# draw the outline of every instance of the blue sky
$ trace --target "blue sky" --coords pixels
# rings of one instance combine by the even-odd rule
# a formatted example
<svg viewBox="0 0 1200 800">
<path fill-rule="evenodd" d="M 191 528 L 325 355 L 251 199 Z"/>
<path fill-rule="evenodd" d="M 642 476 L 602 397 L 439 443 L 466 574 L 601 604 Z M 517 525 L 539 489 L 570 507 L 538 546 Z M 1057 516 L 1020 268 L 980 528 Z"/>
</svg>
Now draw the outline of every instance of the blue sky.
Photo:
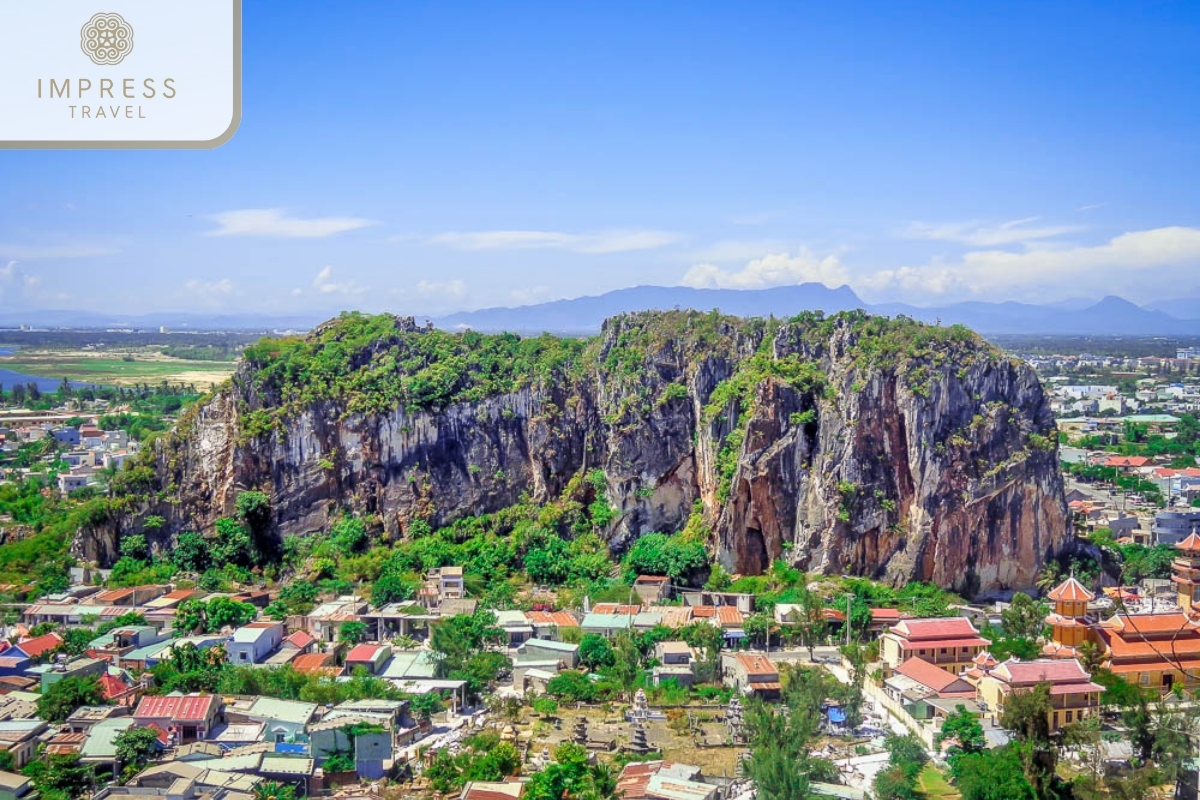
<svg viewBox="0 0 1200 800">
<path fill-rule="evenodd" d="M 243 122 L 229 145 L 205 152 L 0 152 L 0 309 L 72 308 L 129 313 L 155 310 L 329 312 L 347 308 L 427 313 L 581 295 L 641 284 L 756 288 L 811 280 L 850 285 L 869 300 L 900 299 L 927 305 L 966 299 L 1051 300 L 1118 293 L 1141 302 L 1200 293 L 1200 5 L 1188 2 L 870 3 L 571 3 L 245 2 Z"/>
</svg>

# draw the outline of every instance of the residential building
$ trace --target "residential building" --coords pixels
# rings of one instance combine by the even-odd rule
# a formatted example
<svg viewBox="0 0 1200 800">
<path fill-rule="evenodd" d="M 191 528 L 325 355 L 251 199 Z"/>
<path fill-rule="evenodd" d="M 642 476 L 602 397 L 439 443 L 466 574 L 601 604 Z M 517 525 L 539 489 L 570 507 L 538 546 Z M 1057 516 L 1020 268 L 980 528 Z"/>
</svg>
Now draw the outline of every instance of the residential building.
<svg viewBox="0 0 1200 800">
<path fill-rule="evenodd" d="M 0 800 L 23 800 L 31 795 L 32 789 L 30 778 L 12 772 L 0 771 Z"/>
<path fill-rule="evenodd" d="M 702 782 L 700 767 L 664 761 L 651 761 L 627 764 L 622 770 L 618 778 L 615 795 L 623 800 L 715 800 L 718 796 L 718 786 Z"/>
<path fill-rule="evenodd" d="M 893 674 L 885 680 L 884 687 L 885 693 L 894 700 L 906 705 L 931 697 L 974 699 L 976 692 L 975 687 L 964 679 L 945 670 L 934 664 L 919 657 L 912 657 L 898 666 Z"/>
<path fill-rule="evenodd" d="M 526 615 L 533 627 L 535 638 L 546 640 L 561 640 L 563 630 L 574 628 L 578 630 L 581 626 L 579 621 L 572 613 L 565 611 L 530 611 Z"/>
<path fill-rule="evenodd" d="M 359 668 L 365 669 L 370 675 L 378 675 L 392 656 L 392 649 L 389 645 L 371 644 L 358 644 L 350 650 L 345 659 L 345 669 L 348 674 L 352 674 Z"/>
<path fill-rule="evenodd" d="M 765 699 L 777 699 L 782 689 L 777 668 L 769 659 L 764 656 L 745 653 L 723 653 L 721 657 L 722 673 L 725 684 L 747 695 L 753 694 Z"/>
<path fill-rule="evenodd" d="M 636 578 L 633 585 L 633 590 L 639 597 L 643 604 L 655 604 L 670 598 L 672 592 L 669 578 L 664 576 L 649 576 L 643 575 Z"/>
<path fill-rule="evenodd" d="M 1192 535 L 1200 534 L 1200 509 L 1188 511 L 1161 511 L 1156 514 L 1152 530 L 1156 544 L 1176 545 Z"/>
<path fill-rule="evenodd" d="M 524 790 L 525 784 L 517 780 L 510 780 L 501 782 L 472 781 L 467 783 L 460 793 L 459 800 L 520 800 Z"/>
<path fill-rule="evenodd" d="M 881 636 L 881 658 L 887 670 L 895 670 L 898 666 L 914 656 L 928 661 L 949 672 L 957 674 L 971 666 L 972 660 L 992 643 L 980 637 L 979 632 L 968 619 L 961 617 L 910 619 L 900 621 Z"/>
<path fill-rule="evenodd" d="M 497 626 L 504 631 L 508 648 L 515 648 L 534 636 L 534 628 L 522 610 L 499 610 L 494 612 Z"/>
<path fill-rule="evenodd" d="M 360 621 L 360 615 L 368 610 L 368 604 L 361 598 L 351 595 L 347 595 L 322 603 L 305 616 L 297 619 L 300 624 L 293 624 L 289 618 L 289 627 L 304 629 L 317 640 L 323 642 L 334 642 L 342 624 L 349 621 Z"/>
<path fill-rule="evenodd" d="M 1027 662 L 1010 659 L 989 670 L 981 679 L 978 687 L 980 700 L 986 705 L 989 714 L 998 718 L 1003 712 L 1005 704 L 1014 693 L 1032 691 L 1041 684 L 1049 684 L 1052 709 L 1048 713 L 1048 723 L 1052 732 L 1058 731 L 1062 726 L 1078 722 L 1098 712 L 1103 687 L 1091 681 L 1090 676 L 1076 659 L 1043 659 Z"/>
<path fill-rule="evenodd" d="M 98 677 L 106 674 L 108 667 L 108 662 L 98 659 L 83 657 L 69 661 L 59 660 L 53 663 L 31 668 L 30 673 L 36 672 L 40 674 L 40 688 L 43 693 L 55 684 L 67 678 L 77 678 L 93 676 Z M 65 660 L 65 654 L 58 657 Z"/>
<path fill-rule="evenodd" d="M 134 719 L 140 727 L 154 725 L 167 732 L 171 744 L 181 744 L 204 739 L 219 719 L 221 708 L 220 698 L 214 695 L 192 693 L 187 695 L 147 696 L 142 698 L 134 713 Z"/>
<path fill-rule="evenodd" d="M 40 735 L 48 729 L 47 723 L 39 719 L 11 719 L 0 721 L 0 752 L 8 752 L 12 759 L 12 769 L 20 770 L 35 757 Z"/>
<path fill-rule="evenodd" d="M 307 741 L 306 728 L 315 716 L 318 708 L 317 704 L 264 697 L 257 697 L 246 714 L 247 718 L 265 723 L 264 735 L 272 742 Z"/>
<path fill-rule="evenodd" d="M 539 661 L 554 661 L 560 664 L 560 668 L 575 669 L 578 664 L 578 645 L 551 640 L 535 639 L 526 640 L 518 649 L 518 662 Z"/>
<path fill-rule="evenodd" d="M 226 645 L 227 656 L 229 663 L 237 665 L 250 665 L 262 663 L 281 646 L 285 631 L 283 623 L 265 621 L 250 623 L 236 630 Z"/>
<path fill-rule="evenodd" d="M 123 732 L 134 726 L 136 720 L 127 716 L 111 717 L 92 726 L 79 751 L 82 763 L 97 767 L 104 767 L 119 775 L 120 761 L 117 750 L 116 739 Z"/>
</svg>

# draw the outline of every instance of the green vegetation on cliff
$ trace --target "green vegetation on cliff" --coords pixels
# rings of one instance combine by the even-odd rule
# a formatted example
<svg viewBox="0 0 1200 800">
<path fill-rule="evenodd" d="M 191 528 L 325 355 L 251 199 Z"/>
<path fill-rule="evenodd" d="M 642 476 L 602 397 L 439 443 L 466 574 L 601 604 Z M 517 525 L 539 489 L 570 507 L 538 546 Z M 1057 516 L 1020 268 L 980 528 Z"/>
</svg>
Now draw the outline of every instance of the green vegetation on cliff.
<svg viewBox="0 0 1200 800">
<path fill-rule="evenodd" d="M 516 391 L 529 385 L 547 382 L 566 383 L 592 373 L 633 391 L 635 398 L 651 387 L 645 379 L 653 361 L 664 356 L 717 357 L 741 363 L 735 374 L 715 391 L 704 412 L 711 418 L 735 395 L 744 401 L 764 377 L 774 376 L 804 391 L 823 391 L 828 387 L 819 362 L 791 353 L 777 356 L 770 344 L 778 337 L 784 347 L 821 353 L 838 327 L 850 328 L 855 362 L 860 368 L 896 366 L 902 359 L 927 359 L 936 367 L 948 357 L 987 347 L 978 336 L 962 326 L 934 327 L 902 317 L 891 319 L 851 311 L 827 317 L 818 312 L 806 312 L 788 320 L 735 318 L 714 312 L 670 311 L 623 315 L 610 321 L 601 337 L 571 338 L 544 335 L 525 339 L 513 334 L 452 333 L 417 326 L 390 315 L 344 314 L 303 337 L 265 339 L 244 349 L 245 366 L 233 380 L 242 382 L 255 399 L 242 416 L 243 431 L 252 437 L 272 430 L 287 417 L 317 402 L 334 402 L 344 413 L 382 413 L 396 408 L 434 410 Z M 655 396 L 642 397 L 646 407 L 686 396 L 686 387 L 669 383 Z M 615 421 L 634 408 L 623 408 L 609 417 Z"/>
</svg>

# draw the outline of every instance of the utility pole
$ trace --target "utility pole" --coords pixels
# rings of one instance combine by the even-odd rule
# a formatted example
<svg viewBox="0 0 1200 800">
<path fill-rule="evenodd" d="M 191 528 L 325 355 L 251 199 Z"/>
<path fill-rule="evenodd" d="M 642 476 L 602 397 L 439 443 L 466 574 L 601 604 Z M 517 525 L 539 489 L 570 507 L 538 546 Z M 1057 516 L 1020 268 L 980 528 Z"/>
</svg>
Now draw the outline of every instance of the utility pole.
<svg viewBox="0 0 1200 800">
<path fill-rule="evenodd" d="M 845 643 L 848 648 L 851 642 L 851 611 L 853 594 L 848 593 L 846 596 L 847 607 L 845 629 L 846 635 L 846 639 Z"/>
</svg>

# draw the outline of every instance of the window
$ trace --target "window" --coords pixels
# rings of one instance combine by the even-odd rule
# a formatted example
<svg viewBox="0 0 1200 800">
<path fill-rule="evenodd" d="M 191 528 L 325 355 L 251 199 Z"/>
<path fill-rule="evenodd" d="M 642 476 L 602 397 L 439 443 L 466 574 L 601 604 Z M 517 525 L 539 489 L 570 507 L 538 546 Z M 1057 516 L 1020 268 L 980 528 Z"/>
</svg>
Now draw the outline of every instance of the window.
<svg viewBox="0 0 1200 800">
<path fill-rule="evenodd" d="M 941 648 L 941 654 L 944 655 L 947 653 L 947 648 Z"/>
<path fill-rule="evenodd" d="M 1065 722 L 1070 725 L 1073 721 L 1073 716 L 1074 712 L 1070 710 L 1066 711 Z"/>
</svg>

